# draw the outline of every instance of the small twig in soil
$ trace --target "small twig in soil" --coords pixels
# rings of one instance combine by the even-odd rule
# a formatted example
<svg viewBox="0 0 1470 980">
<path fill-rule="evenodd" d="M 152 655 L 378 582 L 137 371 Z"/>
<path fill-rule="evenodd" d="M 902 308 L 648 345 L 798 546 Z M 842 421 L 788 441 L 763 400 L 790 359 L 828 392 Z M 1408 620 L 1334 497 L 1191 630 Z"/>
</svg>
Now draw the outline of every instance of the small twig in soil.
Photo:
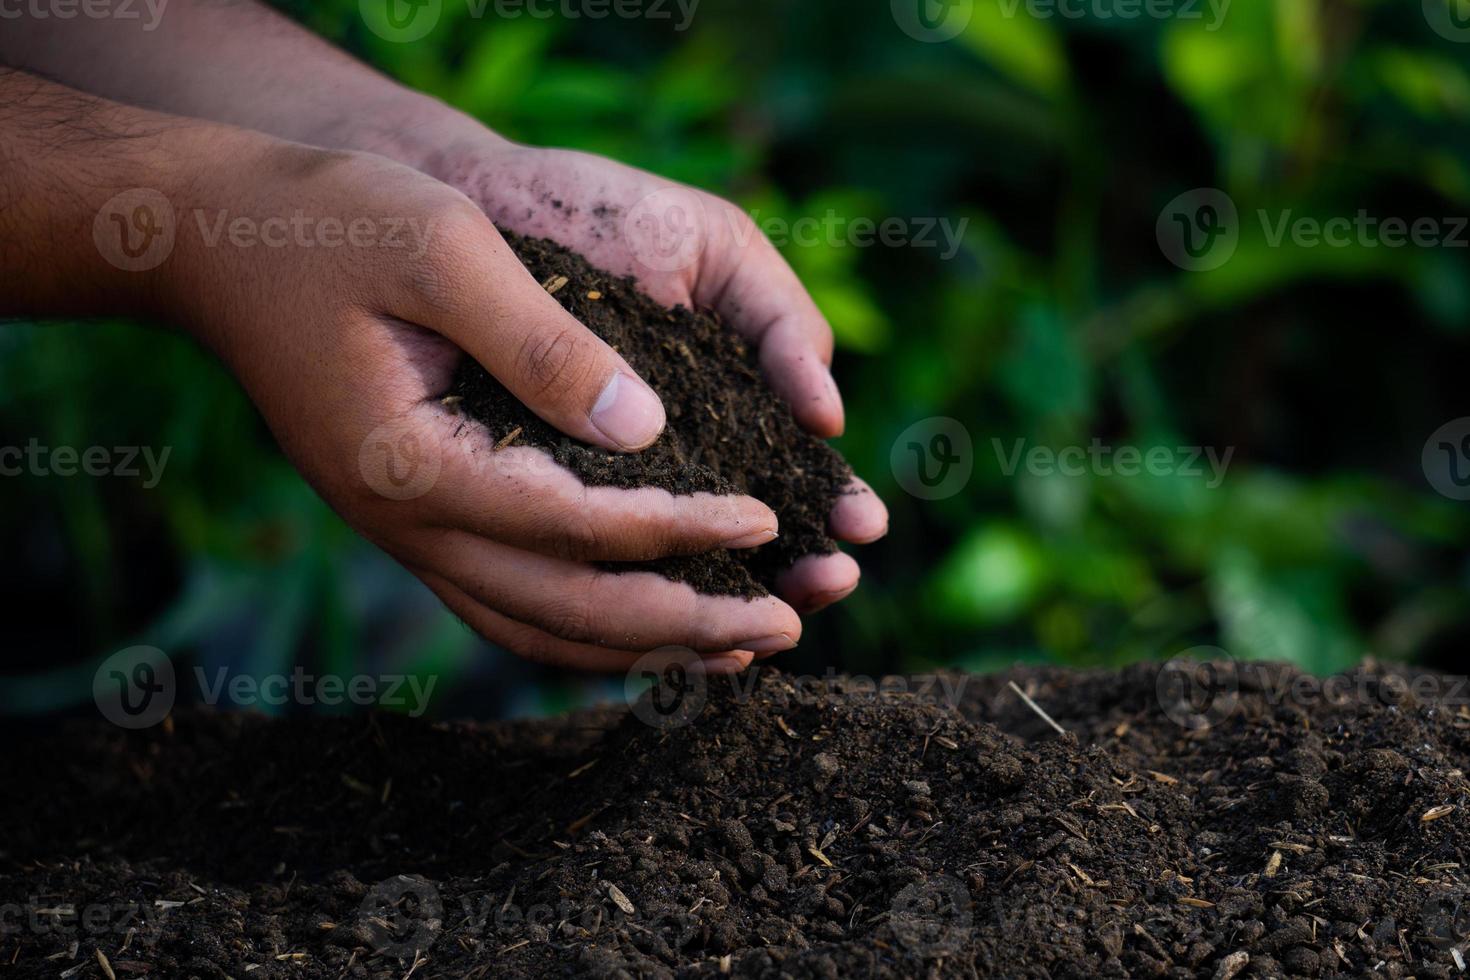
<svg viewBox="0 0 1470 980">
<path fill-rule="evenodd" d="M 511 445 L 523 432 L 523 427 L 518 426 L 497 442 L 493 448 L 493 452 L 499 452 Z"/>
<path fill-rule="evenodd" d="M 1060 734 L 1067 735 L 1067 731 L 1061 726 L 1014 682 L 1010 681 L 1008 685 L 1022 700 L 1026 705 Z"/>
</svg>

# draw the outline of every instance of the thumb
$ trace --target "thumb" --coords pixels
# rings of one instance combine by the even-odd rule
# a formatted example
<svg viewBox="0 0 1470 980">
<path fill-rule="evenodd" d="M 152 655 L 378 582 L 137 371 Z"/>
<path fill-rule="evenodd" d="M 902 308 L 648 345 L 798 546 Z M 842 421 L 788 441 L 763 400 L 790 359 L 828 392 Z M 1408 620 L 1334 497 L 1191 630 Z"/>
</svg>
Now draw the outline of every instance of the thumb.
<svg viewBox="0 0 1470 980">
<path fill-rule="evenodd" d="M 614 350 L 573 317 L 530 275 L 489 220 L 476 210 L 470 218 L 455 221 L 453 230 L 441 227 L 435 237 L 442 245 L 428 250 L 423 258 L 433 269 L 419 278 L 424 308 L 413 319 L 450 339 L 477 361 L 538 416 L 570 436 L 614 450 L 637 451 L 650 445 L 663 430 L 667 415 L 657 395 Z"/>
</svg>

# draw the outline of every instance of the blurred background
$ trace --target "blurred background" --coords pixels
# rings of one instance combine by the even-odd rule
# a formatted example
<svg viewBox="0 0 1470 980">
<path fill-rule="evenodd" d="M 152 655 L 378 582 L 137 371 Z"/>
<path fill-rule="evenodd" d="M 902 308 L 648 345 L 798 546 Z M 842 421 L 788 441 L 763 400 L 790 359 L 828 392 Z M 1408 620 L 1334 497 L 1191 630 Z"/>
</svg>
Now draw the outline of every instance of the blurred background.
<svg viewBox="0 0 1470 980">
<path fill-rule="evenodd" d="M 514 140 L 591 150 L 727 195 L 765 223 L 814 217 L 838 231 L 780 244 L 835 328 L 849 430 L 838 446 L 891 507 L 891 535 L 860 553 L 866 578 L 855 596 L 811 620 L 801 648 L 780 663 L 796 671 L 911 672 L 942 664 L 983 671 L 1019 662 L 1114 665 L 1212 643 L 1241 658 L 1283 659 L 1326 673 L 1370 655 L 1462 670 L 1470 628 L 1470 505 L 1456 492 L 1470 466 L 1470 356 L 1470 165 L 1470 5 L 1461 0 L 1186 0 L 1150 7 L 1123 0 L 892 0 L 701 0 L 687 23 L 672 0 L 665 18 L 506 16 L 445 0 L 440 25 L 415 43 L 392 43 L 367 28 L 356 0 L 282 4 L 290 15 L 393 76 L 459 106 Z M 122 647 L 146 642 L 184 664 L 254 673 L 396 671 L 437 677 L 435 714 L 489 717 L 543 713 L 622 693 L 622 683 L 543 672 L 477 640 L 408 574 L 348 530 L 289 467 L 230 376 L 189 341 L 143 324 L 15 324 L 0 329 L 0 445 L 168 447 L 162 479 L 0 477 L 0 583 L 6 607 L 0 713 L 88 711 L 97 663 Z M 936 500 L 908 492 L 902 462 L 913 432 L 928 446 L 938 418 L 955 419 L 970 442 L 969 477 Z M 1008 462 L 1017 449 L 1087 447 L 1167 449 L 1179 465 L 1128 476 L 1092 463 L 1074 471 Z M 1358 215 L 1435 222 L 1437 241 L 1394 245 L 1360 230 L 1332 245 L 1277 228 Z M 892 217 L 934 244 L 856 246 L 846 229 Z M 1204 454 L 1191 470 L 1188 447 L 1228 458 L 1221 480 Z M 938 229 L 964 229 L 951 250 Z"/>
</svg>

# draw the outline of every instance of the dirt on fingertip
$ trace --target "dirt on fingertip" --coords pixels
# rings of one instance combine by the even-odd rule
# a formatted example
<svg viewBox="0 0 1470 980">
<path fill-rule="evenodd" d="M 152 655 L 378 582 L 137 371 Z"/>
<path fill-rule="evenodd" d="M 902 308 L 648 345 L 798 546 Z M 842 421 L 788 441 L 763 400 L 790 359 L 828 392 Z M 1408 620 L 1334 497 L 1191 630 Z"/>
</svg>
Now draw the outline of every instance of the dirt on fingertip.
<svg viewBox="0 0 1470 980">
<path fill-rule="evenodd" d="M 769 506 L 778 516 L 780 531 L 776 541 L 755 549 L 710 553 L 635 563 L 605 563 L 612 570 L 652 570 L 708 594 L 759 597 L 770 593 L 779 574 L 806 555 L 832 553 L 837 547 L 826 531 L 829 511 L 853 478 L 851 468 L 830 446 L 803 430 L 761 375 L 754 348 L 712 313 L 663 307 L 640 291 L 633 280 L 597 270 L 580 256 L 549 240 L 520 237 L 508 232 L 504 236 L 533 276 L 575 317 L 615 349 L 664 401 L 668 426 L 652 447 L 635 454 L 616 454 L 572 440 L 533 414 L 480 365 L 466 358 L 451 389 L 463 413 L 486 426 L 496 445 L 540 447 L 587 485 L 626 488 L 653 487 L 676 493 L 749 494 Z"/>
<path fill-rule="evenodd" d="M 620 707 L 540 721 L 454 725 L 386 715 L 288 720 L 194 711 L 140 732 L 95 723 L 9 741 L 0 804 L 0 975 L 21 977 L 504 978 L 1168 977 L 1460 977 L 1470 941 L 1470 711 L 1464 679 L 1370 665 L 1326 683 L 1285 666 L 1220 664 L 1183 673 L 1145 664 L 1118 671 L 1018 670 L 988 677 L 949 673 L 907 678 L 799 677 L 763 669 L 733 678 L 685 677 Z"/>
</svg>

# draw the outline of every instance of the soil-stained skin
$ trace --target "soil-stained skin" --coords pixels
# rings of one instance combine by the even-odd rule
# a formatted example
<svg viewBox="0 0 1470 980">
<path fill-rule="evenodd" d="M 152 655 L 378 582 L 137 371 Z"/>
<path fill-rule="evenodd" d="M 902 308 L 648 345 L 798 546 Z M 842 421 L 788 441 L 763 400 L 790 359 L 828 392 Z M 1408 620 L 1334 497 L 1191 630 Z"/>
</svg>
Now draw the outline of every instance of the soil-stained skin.
<svg viewBox="0 0 1470 980">
<path fill-rule="evenodd" d="M 0 975 L 101 977 L 98 950 L 118 977 L 574 977 L 1458 977 L 1470 916 L 1465 869 L 1470 840 L 1470 718 L 1462 679 L 1441 678 L 1406 689 L 1403 672 L 1368 668 L 1329 690 L 1283 666 L 1223 675 L 1238 692 L 1197 712 L 1147 665 L 1116 672 L 1020 671 L 988 678 L 953 674 L 883 683 L 758 673 L 683 690 L 689 710 L 664 714 L 647 704 L 548 721 L 456 726 L 390 716 L 284 721 L 196 712 L 138 733 L 99 724 L 8 740 L 0 804 Z M 1013 680 L 1067 732 L 1059 736 L 1007 686 Z"/>
<path fill-rule="evenodd" d="M 768 594 L 777 576 L 803 556 L 836 551 L 826 525 L 833 504 L 852 479 L 852 470 L 834 450 L 799 427 L 786 404 L 768 387 L 757 365 L 756 354 L 736 332 L 711 315 L 680 307 L 664 308 L 639 291 L 633 281 L 595 269 L 577 255 L 546 239 L 525 239 L 506 232 L 506 239 L 536 279 L 549 287 L 565 308 L 616 350 L 661 397 L 669 420 L 665 432 L 651 447 L 637 454 L 616 454 L 572 440 L 538 418 L 478 364 L 466 359 L 452 388 L 465 415 L 487 427 L 496 443 L 513 438 L 514 445 L 542 448 L 589 486 L 654 487 L 677 493 L 744 493 L 761 500 L 779 516 L 780 536 L 771 544 L 747 551 L 719 551 L 652 562 L 608 564 L 616 570 L 653 570 L 709 594 L 756 597 Z"/>
</svg>

